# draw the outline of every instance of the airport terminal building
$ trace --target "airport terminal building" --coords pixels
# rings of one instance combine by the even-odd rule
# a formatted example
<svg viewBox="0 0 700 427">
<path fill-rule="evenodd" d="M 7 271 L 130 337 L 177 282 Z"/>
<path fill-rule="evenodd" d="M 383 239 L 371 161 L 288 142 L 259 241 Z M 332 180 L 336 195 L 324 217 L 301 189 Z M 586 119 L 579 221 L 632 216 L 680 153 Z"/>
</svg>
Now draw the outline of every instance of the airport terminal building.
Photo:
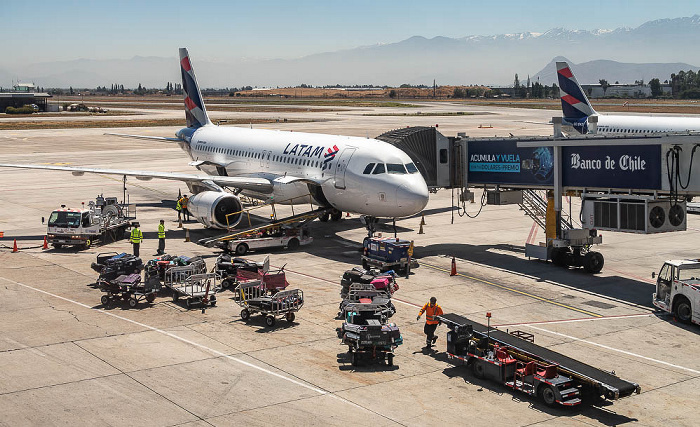
<svg viewBox="0 0 700 427">
<path fill-rule="evenodd" d="M 26 105 L 36 104 L 40 111 L 47 111 L 47 107 L 48 99 L 52 97 L 52 95 L 45 93 L 41 93 L 35 92 L 36 88 L 34 84 L 20 83 L 14 85 L 12 90 L 8 92 L 0 92 L 0 112 L 4 113 L 7 107 L 11 106 L 17 108 Z"/>
</svg>

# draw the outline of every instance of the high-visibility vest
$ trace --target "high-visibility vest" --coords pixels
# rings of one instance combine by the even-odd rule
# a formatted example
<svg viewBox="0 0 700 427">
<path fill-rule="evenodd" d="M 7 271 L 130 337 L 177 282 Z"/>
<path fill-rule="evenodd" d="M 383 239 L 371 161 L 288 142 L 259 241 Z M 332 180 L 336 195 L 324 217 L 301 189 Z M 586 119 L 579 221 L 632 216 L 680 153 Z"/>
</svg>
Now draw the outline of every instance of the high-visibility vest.
<svg viewBox="0 0 700 427">
<path fill-rule="evenodd" d="M 187 209 L 188 199 L 184 197 L 178 201 L 182 209 Z"/>
<path fill-rule="evenodd" d="M 180 211 L 182 209 L 179 199 L 176 204 L 176 210 Z"/>
<path fill-rule="evenodd" d="M 161 239 L 165 239 L 165 228 L 164 224 L 159 224 L 158 227 L 158 238 Z"/>
<path fill-rule="evenodd" d="M 428 302 L 420 309 L 419 315 L 422 315 L 425 311 L 426 315 L 426 324 L 439 324 L 437 317 L 443 315 L 443 311 L 439 305 L 431 306 Z"/>
<path fill-rule="evenodd" d="M 130 242 L 136 244 L 136 243 L 140 244 L 143 240 L 143 236 L 142 231 L 138 228 L 133 228 L 131 232 L 130 238 Z"/>
</svg>

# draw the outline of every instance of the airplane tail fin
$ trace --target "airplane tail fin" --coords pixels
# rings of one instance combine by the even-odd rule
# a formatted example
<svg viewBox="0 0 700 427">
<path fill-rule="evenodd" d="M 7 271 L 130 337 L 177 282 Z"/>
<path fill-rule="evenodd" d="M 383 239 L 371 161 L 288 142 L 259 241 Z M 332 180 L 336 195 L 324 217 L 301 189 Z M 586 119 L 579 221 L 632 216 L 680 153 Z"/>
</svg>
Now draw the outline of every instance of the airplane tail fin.
<svg viewBox="0 0 700 427">
<path fill-rule="evenodd" d="M 564 118 L 566 122 L 571 124 L 579 133 L 587 133 L 588 129 L 588 117 L 597 114 L 593 108 L 570 68 L 567 62 L 556 62 L 559 85 L 561 93 L 561 101 Z"/>
<path fill-rule="evenodd" d="M 192 128 L 197 128 L 202 126 L 212 124 L 207 114 L 206 110 L 190 59 L 186 48 L 180 48 L 179 51 L 184 97 L 185 111 L 187 127 Z"/>
</svg>

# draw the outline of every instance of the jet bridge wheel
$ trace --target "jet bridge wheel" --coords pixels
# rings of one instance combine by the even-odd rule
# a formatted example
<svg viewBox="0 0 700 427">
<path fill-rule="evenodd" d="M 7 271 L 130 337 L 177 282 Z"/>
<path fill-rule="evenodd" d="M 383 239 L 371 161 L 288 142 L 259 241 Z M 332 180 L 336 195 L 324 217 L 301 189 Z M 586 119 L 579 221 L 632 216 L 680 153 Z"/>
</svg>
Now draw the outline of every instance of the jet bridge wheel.
<svg viewBox="0 0 700 427">
<path fill-rule="evenodd" d="M 594 251 L 590 251 L 584 256 L 584 260 L 583 265 L 585 271 L 592 274 L 596 274 L 600 272 L 604 265 L 604 258 L 602 254 Z"/>
</svg>

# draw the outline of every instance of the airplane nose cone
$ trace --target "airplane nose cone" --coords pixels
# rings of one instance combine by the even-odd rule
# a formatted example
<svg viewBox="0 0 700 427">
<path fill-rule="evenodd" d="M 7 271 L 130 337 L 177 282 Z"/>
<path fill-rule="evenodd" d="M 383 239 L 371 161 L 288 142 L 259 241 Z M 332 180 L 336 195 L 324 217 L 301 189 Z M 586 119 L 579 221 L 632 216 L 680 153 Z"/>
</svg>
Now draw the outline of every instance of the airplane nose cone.
<svg viewBox="0 0 700 427">
<path fill-rule="evenodd" d="M 429 195 L 427 187 L 424 185 L 411 185 L 403 184 L 398 187 L 396 196 L 397 204 L 402 213 L 402 216 L 409 216 L 417 213 L 423 210 L 427 204 L 429 199 Z"/>
</svg>

